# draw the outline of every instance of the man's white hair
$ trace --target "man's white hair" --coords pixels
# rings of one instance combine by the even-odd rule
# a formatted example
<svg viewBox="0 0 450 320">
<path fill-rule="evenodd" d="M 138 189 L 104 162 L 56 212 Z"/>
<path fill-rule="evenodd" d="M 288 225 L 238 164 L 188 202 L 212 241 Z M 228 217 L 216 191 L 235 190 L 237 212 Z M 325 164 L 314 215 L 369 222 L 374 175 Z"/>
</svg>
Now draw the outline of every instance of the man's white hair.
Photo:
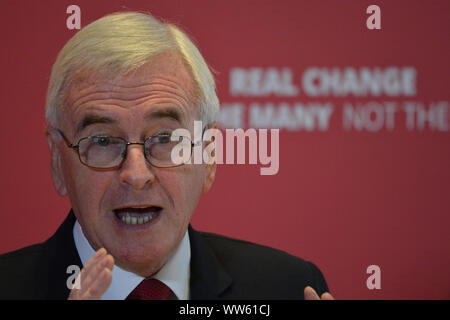
<svg viewBox="0 0 450 320">
<path fill-rule="evenodd" d="M 194 102 L 200 109 L 201 119 L 205 125 L 214 122 L 219 110 L 219 105 L 214 78 L 207 64 L 199 51 L 186 34 L 173 24 L 161 22 L 151 15 L 137 12 L 120 12 L 105 16 L 84 27 L 69 40 L 60 52 L 53 66 L 47 93 L 46 110 L 46 119 L 51 126 L 58 127 L 60 119 L 60 111 L 64 106 L 70 84 L 83 74 L 90 74 L 96 78 L 113 77 L 124 75 L 136 70 L 156 55 L 163 52 L 175 50 L 179 53 L 183 61 L 193 78 L 194 86 Z"/>
</svg>

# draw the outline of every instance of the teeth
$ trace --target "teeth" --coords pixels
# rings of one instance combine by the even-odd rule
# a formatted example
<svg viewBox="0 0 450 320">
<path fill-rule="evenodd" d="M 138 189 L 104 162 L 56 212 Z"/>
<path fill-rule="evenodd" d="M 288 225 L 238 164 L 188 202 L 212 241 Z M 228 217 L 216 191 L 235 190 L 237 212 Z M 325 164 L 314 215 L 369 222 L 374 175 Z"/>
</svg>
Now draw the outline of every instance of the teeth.
<svg viewBox="0 0 450 320">
<path fill-rule="evenodd" d="M 135 216 L 130 216 L 127 212 L 127 214 L 122 216 L 121 219 L 121 221 L 127 224 L 132 225 L 140 224 L 144 224 L 153 219 L 156 215 L 156 214 L 145 215 L 137 217 Z"/>
</svg>

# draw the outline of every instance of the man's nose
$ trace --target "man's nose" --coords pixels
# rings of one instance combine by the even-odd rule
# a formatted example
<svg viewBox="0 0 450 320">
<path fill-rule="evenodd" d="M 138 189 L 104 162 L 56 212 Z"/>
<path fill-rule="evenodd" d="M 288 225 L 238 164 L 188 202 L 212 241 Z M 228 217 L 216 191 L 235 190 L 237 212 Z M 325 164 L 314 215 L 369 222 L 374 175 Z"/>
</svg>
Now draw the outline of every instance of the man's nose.
<svg viewBox="0 0 450 320">
<path fill-rule="evenodd" d="M 120 170 L 119 177 L 120 182 L 128 185 L 132 187 L 137 190 L 143 189 L 153 182 L 155 178 L 153 171 L 153 167 L 149 164 L 145 158 L 142 145 L 129 145 L 128 148 L 126 158 L 123 162 Z"/>
</svg>

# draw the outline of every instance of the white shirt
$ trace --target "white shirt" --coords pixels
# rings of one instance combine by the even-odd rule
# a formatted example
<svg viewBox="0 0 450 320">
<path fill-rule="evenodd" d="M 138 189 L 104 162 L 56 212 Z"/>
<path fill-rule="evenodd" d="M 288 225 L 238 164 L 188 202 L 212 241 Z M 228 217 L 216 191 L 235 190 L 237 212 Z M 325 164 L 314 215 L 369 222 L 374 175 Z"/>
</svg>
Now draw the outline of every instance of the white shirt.
<svg viewBox="0 0 450 320">
<path fill-rule="evenodd" d="M 161 281 L 171 289 L 179 300 L 189 300 L 190 257 L 191 252 L 188 233 L 187 231 L 180 244 L 172 256 L 156 275 L 152 277 Z M 131 272 L 122 269 L 115 265 L 112 271 L 112 281 L 109 287 L 101 298 L 103 300 L 124 300 L 145 278 Z M 78 221 L 76 221 L 73 231 L 75 245 L 83 265 L 96 253 L 87 240 Z"/>
</svg>

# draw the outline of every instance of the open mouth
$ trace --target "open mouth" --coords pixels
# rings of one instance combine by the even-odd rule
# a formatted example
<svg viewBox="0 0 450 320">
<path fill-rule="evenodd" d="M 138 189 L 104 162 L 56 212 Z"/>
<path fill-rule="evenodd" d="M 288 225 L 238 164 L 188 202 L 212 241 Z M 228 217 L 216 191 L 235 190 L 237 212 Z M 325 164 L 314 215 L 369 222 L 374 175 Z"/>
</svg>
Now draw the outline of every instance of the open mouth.
<svg viewBox="0 0 450 320">
<path fill-rule="evenodd" d="M 154 219 L 160 215 L 162 208 L 158 206 L 150 206 L 148 207 L 129 207 L 118 209 L 113 211 L 117 218 L 126 224 L 131 225 L 139 225 L 151 222 Z"/>
</svg>

